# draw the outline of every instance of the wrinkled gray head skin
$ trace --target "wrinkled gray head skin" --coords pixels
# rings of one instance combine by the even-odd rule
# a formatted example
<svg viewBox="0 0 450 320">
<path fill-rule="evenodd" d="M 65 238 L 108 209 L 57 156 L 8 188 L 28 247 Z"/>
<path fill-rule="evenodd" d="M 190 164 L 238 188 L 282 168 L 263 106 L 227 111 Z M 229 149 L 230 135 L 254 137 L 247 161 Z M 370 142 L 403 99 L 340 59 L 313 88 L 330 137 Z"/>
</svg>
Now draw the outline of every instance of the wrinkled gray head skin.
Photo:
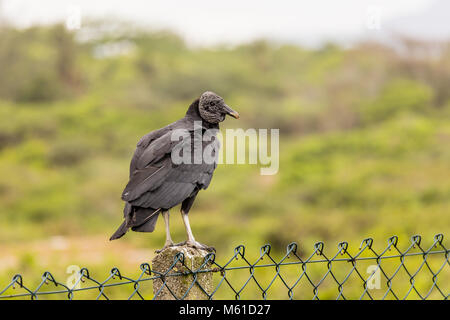
<svg viewBox="0 0 450 320">
<path fill-rule="evenodd" d="M 201 96 L 199 100 L 199 111 L 201 118 L 210 123 L 215 124 L 224 121 L 225 117 L 227 114 L 237 119 L 239 118 L 239 114 L 235 111 L 225 104 L 224 99 L 216 94 L 210 91 L 205 91 Z"/>
</svg>

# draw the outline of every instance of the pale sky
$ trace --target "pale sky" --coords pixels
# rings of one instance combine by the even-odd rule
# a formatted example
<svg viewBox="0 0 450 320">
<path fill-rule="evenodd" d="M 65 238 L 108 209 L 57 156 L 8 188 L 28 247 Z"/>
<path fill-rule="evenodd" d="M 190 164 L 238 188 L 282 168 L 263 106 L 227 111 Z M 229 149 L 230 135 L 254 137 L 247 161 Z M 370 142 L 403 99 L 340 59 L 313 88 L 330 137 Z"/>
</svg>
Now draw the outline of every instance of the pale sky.
<svg viewBox="0 0 450 320">
<path fill-rule="evenodd" d="M 316 45 L 328 40 L 344 42 L 367 37 L 383 37 L 395 31 L 400 31 L 429 37 L 450 38 L 450 24 L 447 16 L 450 11 L 450 1 L 444 0 L 310 0 L 246 0 L 228 0 L 224 1 L 204 0 L 174 1 L 136 0 L 1 0 L 2 15 L 17 26 L 27 26 L 37 23 L 50 23 L 56 21 L 65 21 L 74 7 L 81 11 L 81 23 L 85 17 L 109 18 L 115 17 L 158 29 L 170 29 L 181 35 L 189 42 L 195 45 L 212 45 L 220 43 L 236 44 L 260 38 L 267 38 L 287 42 L 293 42 L 308 45 Z"/>
</svg>

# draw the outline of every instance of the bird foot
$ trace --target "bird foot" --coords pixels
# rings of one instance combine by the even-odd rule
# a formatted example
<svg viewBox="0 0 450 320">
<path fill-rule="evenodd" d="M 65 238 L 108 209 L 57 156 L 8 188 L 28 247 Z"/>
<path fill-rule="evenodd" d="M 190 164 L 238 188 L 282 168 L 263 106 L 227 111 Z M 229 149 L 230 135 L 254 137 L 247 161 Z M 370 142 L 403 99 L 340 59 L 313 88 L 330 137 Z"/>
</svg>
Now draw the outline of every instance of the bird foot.
<svg viewBox="0 0 450 320">
<path fill-rule="evenodd" d="M 177 245 L 172 242 L 174 241 L 166 241 L 164 246 L 163 247 L 163 248 L 156 250 L 155 249 L 155 253 L 159 254 L 160 253 L 166 249 L 170 247 L 176 246 Z"/>
<path fill-rule="evenodd" d="M 213 247 L 208 246 L 200 243 L 196 241 L 188 240 L 183 242 L 172 245 L 175 246 L 187 246 L 192 248 L 197 249 L 205 250 L 209 252 L 216 252 L 216 249 Z"/>
</svg>

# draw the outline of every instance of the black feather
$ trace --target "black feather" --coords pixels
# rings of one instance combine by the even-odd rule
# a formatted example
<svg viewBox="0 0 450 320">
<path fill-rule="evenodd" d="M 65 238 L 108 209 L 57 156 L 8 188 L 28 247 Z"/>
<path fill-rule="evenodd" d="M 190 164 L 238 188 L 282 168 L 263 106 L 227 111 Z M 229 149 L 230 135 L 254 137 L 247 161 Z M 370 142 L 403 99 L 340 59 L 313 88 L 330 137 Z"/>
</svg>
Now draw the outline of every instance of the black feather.
<svg viewBox="0 0 450 320">
<path fill-rule="evenodd" d="M 139 141 L 130 164 L 130 174 L 129 181 L 122 194 L 122 198 L 125 202 L 124 215 L 125 220 L 111 238 L 113 240 L 122 237 L 130 227 L 133 231 L 144 232 L 152 232 L 161 210 L 167 210 L 183 202 L 183 209 L 187 213 L 191 207 L 196 195 L 200 189 L 205 189 L 209 186 L 216 164 L 203 163 L 199 164 L 184 164 L 176 165 L 172 163 L 171 154 L 178 141 L 172 141 L 172 131 L 178 129 L 187 130 L 192 138 L 191 143 L 193 151 L 194 139 L 202 139 L 202 135 L 194 134 L 194 121 L 201 121 L 203 129 L 219 129 L 218 124 L 211 124 L 202 119 L 198 110 L 198 99 L 190 105 L 185 117 L 163 128 L 150 132 Z M 200 140 L 204 148 L 212 143 L 217 143 L 214 138 L 212 141 L 204 141 Z"/>
</svg>

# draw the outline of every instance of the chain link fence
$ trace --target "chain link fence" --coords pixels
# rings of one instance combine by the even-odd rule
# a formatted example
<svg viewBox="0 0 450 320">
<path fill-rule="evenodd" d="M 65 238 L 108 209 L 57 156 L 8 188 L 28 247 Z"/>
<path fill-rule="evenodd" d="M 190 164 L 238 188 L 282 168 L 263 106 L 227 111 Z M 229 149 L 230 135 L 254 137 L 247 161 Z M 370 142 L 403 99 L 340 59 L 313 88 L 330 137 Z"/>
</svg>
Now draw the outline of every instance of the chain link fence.
<svg viewBox="0 0 450 320">
<path fill-rule="evenodd" d="M 284 254 L 274 252 L 269 244 L 262 246 L 259 253 L 249 254 L 243 245 L 236 247 L 231 257 L 223 263 L 218 262 L 214 253 L 207 254 L 198 268 L 191 268 L 181 252 L 174 256 L 172 265 L 165 272 L 153 271 L 149 263 L 141 263 L 139 272 L 134 276 L 126 276 L 117 268 L 113 268 L 107 276 L 101 280 L 93 275 L 87 268 L 80 269 L 70 285 L 65 281 L 59 281 L 49 272 L 44 273 L 41 280 L 34 286 L 28 285 L 20 274 L 13 276 L 11 282 L 4 287 L 0 284 L 0 299 L 157 299 L 163 290 L 167 290 L 174 299 L 186 299 L 194 289 L 202 291 L 207 299 L 395 299 L 448 299 L 450 288 L 450 272 L 449 251 L 444 244 L 444 234 L 437 234 L 427 247 L 419 235 L 412 236 L 410 242 L 401 250 L 397 236 L 391 236 L 381 250 L 375 250 L 373 238 L 366 238 L 353 252 L 347 242 L 340 242 L 332 254 L 326 253 L 324 242 L 316 242 L 308 255 L 295 243 L 289 244 Z M 178 295 L 171 285 L 172 277 L 183 277 L 186 288 L 184 293 Z M 213 284 L 207 289 L 201 281 L 201 274 L 212 274 Z M 155 280 L 163 284 L 155 291 L 153 287 Z"/>
</svg>

